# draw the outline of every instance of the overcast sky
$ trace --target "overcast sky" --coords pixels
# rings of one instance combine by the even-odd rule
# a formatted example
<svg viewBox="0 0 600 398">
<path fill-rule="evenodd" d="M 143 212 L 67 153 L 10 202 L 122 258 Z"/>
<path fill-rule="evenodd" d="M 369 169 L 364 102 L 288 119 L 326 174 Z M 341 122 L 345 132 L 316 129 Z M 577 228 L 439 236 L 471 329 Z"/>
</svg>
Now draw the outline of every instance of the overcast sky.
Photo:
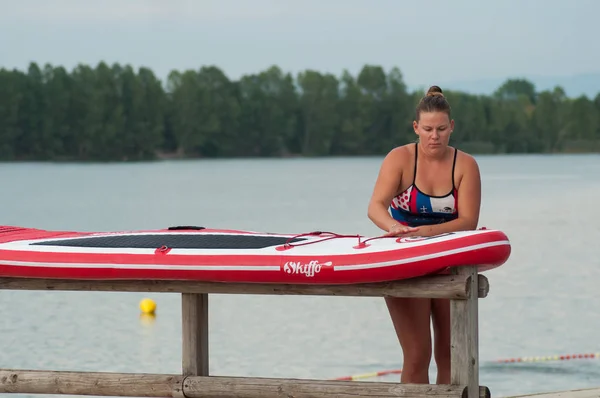
<svg viewBox="0 0 600 398">
<path fill-rule="evenodd" d="M 409 85 L 429 85 L 451 81 L 526 75 L 567 75 L 600 71 L 600 51 L 598 21 L 600 14 L 600 0 L 429 0 L 424 2 L 397 0 L 67 0 L 0 0 L 0 67 L 25 69 L 29 61 L 72 67 L 78 63 L 96 64 L 100 60 L 150 67 L 163 79 L 171 69 L 198 68 L 202 65 L 213 64 L 219 66 L 232 78 L 262 70 L 275 63 L 291 73 L 310 68 L 339 74 L 345 68 L 355 73 L 366 63 L 382 65 L 387 69 L 398 65 Z"/>
</svg>

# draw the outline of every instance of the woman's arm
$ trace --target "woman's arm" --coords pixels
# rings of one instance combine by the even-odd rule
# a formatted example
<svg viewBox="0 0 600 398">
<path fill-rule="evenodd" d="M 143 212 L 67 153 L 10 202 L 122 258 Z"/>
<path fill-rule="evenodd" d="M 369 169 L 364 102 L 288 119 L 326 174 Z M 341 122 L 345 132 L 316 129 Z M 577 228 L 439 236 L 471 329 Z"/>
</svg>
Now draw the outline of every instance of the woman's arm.
<svg viewBox="0 0 600 398">
<path fill-rule="evenodd" d="M 462 157 L 462 176 L 458 190 L 458 203 L 459 215 L 457 219 L 440 224 L 421 226 L 418 231 L 402 235 L 404 236 L 431 236 L 449 232 L 465 230 L 476 230 L 479 219 L 481 199 L 481 182 L 478 164 L 472 156 L 464 154 Z"/>
<path fill-rule="evenodd" d="M 389 232 L 393 226 L 395 232 L 407 233 L 412 231 L 415 232 L 419 229 L 402 226 L 391 216 L 388 209 L 393 198 L 401 182 L 402 176 L 402 165 L 405 157 L 408 152 L 405 147 L 398 147 L 389 152 L 384 159 L 380 168 L 378 176 L 376 180 L 368 207 L 368 217 L 373 223 L 383 230 Z"/>
</svg>

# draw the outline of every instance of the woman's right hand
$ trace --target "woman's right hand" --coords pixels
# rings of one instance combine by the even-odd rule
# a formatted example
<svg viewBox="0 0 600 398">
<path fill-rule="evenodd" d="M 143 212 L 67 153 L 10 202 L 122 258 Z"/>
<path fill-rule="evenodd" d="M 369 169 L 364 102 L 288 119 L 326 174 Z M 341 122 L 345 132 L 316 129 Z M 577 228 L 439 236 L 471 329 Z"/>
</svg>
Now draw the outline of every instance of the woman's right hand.
<svg viewBox="0 0 600 398">
<path fill-rule="evenodd" d="M 410 227 L 399 223 L 395 223 L 389 228 L 387 233 L 383 235 L 386 236 L 400 236 L 414 232 L 416 232 L 420 229 L 417 227 Z"/>
</svg>

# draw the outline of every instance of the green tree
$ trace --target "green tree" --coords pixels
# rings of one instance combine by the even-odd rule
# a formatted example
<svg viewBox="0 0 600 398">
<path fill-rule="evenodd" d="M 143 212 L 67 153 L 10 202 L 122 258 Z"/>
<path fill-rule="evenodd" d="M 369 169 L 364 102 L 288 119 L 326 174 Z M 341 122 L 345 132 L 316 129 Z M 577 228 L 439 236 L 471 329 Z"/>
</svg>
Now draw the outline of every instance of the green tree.
<svg viewBox="0 0 600 398">
<path fill-rule="evenodd" d="M 416 140 L 412 125 L 416 103 L 425 95 L 423 91 L 408 91 L 399 67 L 386 72 L 381 66 L 367 64 L 354 76 L 345 69 L 339 77 L 314 70 L 305 70 L 293 76 L 274 65 L 264 70 L 232 80 L 217 66 L 205 66 L 196 70 L 172 71 L 164 84 L 146 66 L 136 70 L 129 65 L 99 63 L 93 67 L 81 64 L 69 72 L 63 67 L 46 64 L 42 69 L 32 61 L 25 71 L 0 69 L 0 160 L 52 160 L 107 161 L 142 160 L 169 157 L 300 156 L 385 155 L 391 148 Z M 470 150 L 482 149 L 488 152 L 526 152 L 591 151 L 600 149 L 600 92 L 593 100 L 586 97 L 568 98 L 561 87 L 536 93 L 534 85 L 525 79 L 508 79 L 491 95 L 473 95 L 459 91 L 445 90 L 456 124 L 451 144 Z"/>
</svg>

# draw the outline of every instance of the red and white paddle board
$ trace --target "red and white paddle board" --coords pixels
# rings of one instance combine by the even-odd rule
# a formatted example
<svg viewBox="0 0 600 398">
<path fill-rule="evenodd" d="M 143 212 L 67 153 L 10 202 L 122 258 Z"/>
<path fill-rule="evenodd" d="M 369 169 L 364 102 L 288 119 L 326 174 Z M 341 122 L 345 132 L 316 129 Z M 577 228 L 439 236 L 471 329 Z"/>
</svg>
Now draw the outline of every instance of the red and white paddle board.
<svg viewBox="0 0 600 398">
<path fill-rule="evenodd" d="M 262 283 L 345 284 L 391 281 L 443 272 L 453 266 L 476 265 L 483 271 L 500 266 L 508 259 L 512 248 L 507 237 L 502 231 L 485 229 L 444 234 L 439 236 L 402 238 L 376 236 L 372 237 L 315 231 L 304 234 L 283 234 L 183 226 L 157 230 L 102 232 L 53 231 L 0 225 L 0 277 L 120 280 L 126 279 L 147 280 L 183 280 Z"/>
</svg>

